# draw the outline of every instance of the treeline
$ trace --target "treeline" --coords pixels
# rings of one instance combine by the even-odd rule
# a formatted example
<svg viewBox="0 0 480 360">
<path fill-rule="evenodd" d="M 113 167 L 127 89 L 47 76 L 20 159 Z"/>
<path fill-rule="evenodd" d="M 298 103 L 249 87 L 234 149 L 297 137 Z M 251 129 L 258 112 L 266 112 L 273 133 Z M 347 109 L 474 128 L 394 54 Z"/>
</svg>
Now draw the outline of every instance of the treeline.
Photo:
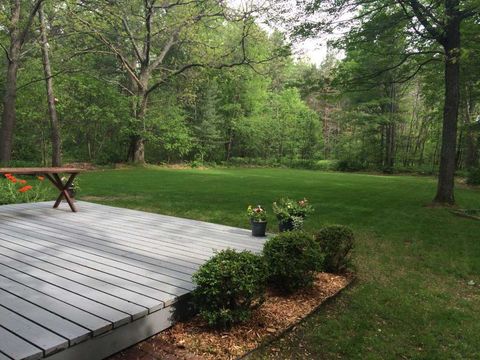
<svg viewBox="0 0 480 360">
<path fill-rule="evenodd" d="M 427 39 L 412 52 L 411 35 L 406 32 L 410 20 L 388 11 L 373 13 L 365 9 L 360 21 L 333 45 L 345 53 L 341 60 L 330 54 L 320 67 L 294 61 L 282 34 L 275 32 L 270 34 L 257 24 L 261 8 L 232 9 L 218 1 L 58 1 L 38 0 L 33 2 L 9 1 L 0 3 L 0 42 L 4 54 L 0 64 L 2 74 L 0 78 L 2 123 L 0 157 L 3 163 L 45 165 L 64 162 L 91 162 L 101 164 L 129 161 L 159 163 L 190 162 L 228 162 L 238 164 L 280 164 L 324 168 L 322 160 L 335 160 L 341 170 L 419 171 L 436 174 L 442 154 L 442 123 L 445 95 L 443 56 L 437 44 Z M 480 59 L 478 19 L 476 15 L 462 23 L 462 49 L 460 67 L 460 93 L 455 165 L 457 169 L 479 168 L 479 133 Z"/>
<path fill-rule="evenodd" d="M 0 5 L 1 16 L 0 39 L 5 55 L 2 59 L 2 74 L 9 74 L 0 78 L 3 102 L 1 158 L 4 163 L 50 164 L 54 158 L 69 162 L 87 161 L 101 164 L 130 161 L 134 162 L 227 161 L 232 157 L 273 158 L 315 158 L 321 136 L 318 116 L 302 99 L 298 89 L 288 86 L 285 78 L 295 66 L 289 54 L 289 49 L 280 33 L 267 34 L 255 21 L 260 8 L 232 9 L 216 1 L 183 2 L 179 1 L 44 1 L 32 2 L 9 1 Z M 52 146 L 55 137 L 61 140 L 61 147 Z M 51 90 L 46 93 L 46 79 Z M 46 64 L 50 70 L 50 75 L 46 73 Z"/>
</svg>

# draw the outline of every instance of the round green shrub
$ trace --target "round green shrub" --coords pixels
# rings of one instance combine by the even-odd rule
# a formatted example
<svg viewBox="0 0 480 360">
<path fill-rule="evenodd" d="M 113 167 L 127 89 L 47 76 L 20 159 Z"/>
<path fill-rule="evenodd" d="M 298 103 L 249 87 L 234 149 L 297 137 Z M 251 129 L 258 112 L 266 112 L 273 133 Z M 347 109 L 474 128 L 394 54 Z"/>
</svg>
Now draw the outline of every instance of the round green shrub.
<svg viewBox="0 0 480 360">
<path fill-rule="evenodd" d="M 351 264 L 350 253 L 354 245 L 354 235 L 352 230 L 346 226 L 338 225 L 334 225 L 330 226 L 327 226 L 318 231 L 315 236 L 316 240 L 317 240 L 324 255 L 323 267 L 325 271 L 335 273 L 344 272 Z"/>
<path fill-rule="evenodd" d="M 193 281 L 197 286 L 193 293 L 194 306 L 201 316 L 211 327 L 222 328 L 227 328 L 236 323 L 244 322 L 249 319 L 252 309 L 262 303 L 265 290 L 265 266 L 262 258 L 248 251 L 238 252 L 234 250 L 225 250 L 218 253 L 202 266 L 193 276 Z"/>
<path fill-rule="evenodd" d="M 321 266 L 323 260 L 319 245 L 310 234 L 300 231 L 291 231 L 282 233 L 270 239 L 265 243 L 263 251 L 265 261 L 267 269 L 267 278 L 269 283 L 279 290 L 286 293 L 290 293 L 298 289 L 313 285 L 315 273 Z"/>
</svg>

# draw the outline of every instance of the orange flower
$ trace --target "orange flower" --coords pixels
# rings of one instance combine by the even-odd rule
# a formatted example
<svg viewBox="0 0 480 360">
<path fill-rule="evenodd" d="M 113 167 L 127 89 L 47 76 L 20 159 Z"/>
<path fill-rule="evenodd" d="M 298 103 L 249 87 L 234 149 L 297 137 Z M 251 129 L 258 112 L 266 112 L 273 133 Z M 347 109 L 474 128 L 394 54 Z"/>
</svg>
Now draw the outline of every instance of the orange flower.
<svg viewBox="0 0 480 360">
<path fill-rule="evenodd" d="M 37 176 L 38 180 L 43 181 L 44 181 L 45 177 L 43 176 Z"/>
<path fill-rule="evenodd" d="M 26 185 L 28 186 L 25 186 L 19 189 L 18 191 L 22 193 L 24 193 L 32 189 L 32 186 Z"/>
<path fill-rule="evenodd" d="M 19 180 L 19 183 L 23 185 L 27 184 L 27 181 L 25 180 Z"/>
</svg>

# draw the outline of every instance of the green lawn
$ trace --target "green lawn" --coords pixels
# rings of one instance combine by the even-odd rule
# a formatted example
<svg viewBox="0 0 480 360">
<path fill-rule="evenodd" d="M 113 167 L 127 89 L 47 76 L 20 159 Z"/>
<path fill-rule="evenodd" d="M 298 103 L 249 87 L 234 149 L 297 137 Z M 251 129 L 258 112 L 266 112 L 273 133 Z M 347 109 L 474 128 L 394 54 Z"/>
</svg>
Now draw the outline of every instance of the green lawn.
<svg viewBox="0 0 480 360">
<path fill-rule="evenodd" d="M 358 274 L 358 282 L 325 308 L 313 316 L 293 333 L 255 357 L 264 357 L 274 348 L 278 358 L 347 359 L 480 359 L 480 287 L 466 284 L 471 280 L 480 283 L 480 222 L 455 216 L 445 209 L 433 209 L 426 206 L 434 195 L 435 181 L 429 178 L 398 176 L 383 176 L 276 169 L 175 170 L 151 168 L 92 172 L 81 176 L 82 197 L 87 200 L 108 204 L 244 227 L 248 227 L 245 211 L 248 204 L 263 204 L 270 210 L 272 201 L 283 196 L 297 198 L 308 197 L 317 210 L 307 222 L 307 228 L 313 230 L 325 224 L 339 223 L 351 226 L 357 234 L 356 263 Z M 480 208 L 480 190 L 458 189 L 457 194 L 458 203 L 463 207 Z M 277 225 L 270 213 L 270 230 Z"/>
</svg>

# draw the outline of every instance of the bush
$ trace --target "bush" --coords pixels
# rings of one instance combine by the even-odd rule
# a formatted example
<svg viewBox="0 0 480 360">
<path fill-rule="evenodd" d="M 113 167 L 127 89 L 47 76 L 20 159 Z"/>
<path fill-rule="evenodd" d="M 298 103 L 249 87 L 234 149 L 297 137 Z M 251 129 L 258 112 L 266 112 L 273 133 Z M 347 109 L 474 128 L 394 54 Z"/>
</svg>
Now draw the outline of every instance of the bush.
<svg viewBox="0 0 480 360">
<path fill-rule="evenodd" d="M 473 168 L 469 169 L 467 176 L 466 182 L 470 185 L 480 185 L 480 167 L 476 168 Z"/>
<path fill-rule="evenodd" d="M 323 260 L 319 245 L 312 236 L 300 231 L 287 232 L 282 233 L 268 240 L 264 246 L 263 252 L 267 269 L 267 278 L 269 283 L 283 292 L 290 293 L 298 289 L 313 285 L 315 271 L 320 270 Z"/>
<path fill-rule="evenodd" d="M 197 287 L 193 293 L 194 307 L 199 311 L 200 315 L 210 326 L 220 328 L 228 328 L 234 324 L 248 320 L 254 307 L 262 303 L 265 289 L 265 267 L 261 257 L 247 251 L 239 252 L 232 250 L 225 250 L 218 253 L 202 266 L 193 276 L 193 280 Z"/>
<path fill-rule="evenodd" d="M 360 162 L 355 160 L 341 160 L 339 161 L 338 161 L 336 170 L 338 171 L 347 172 L 353 172 L 362 170 L 366 169 L 366 166 Z"/>
<path fill-rule="evenodd" d="M 351 229 L 345 226 L 339 225 L 331 225 L 323 228 L 316 233 L 315 237 L 319 244 L 324 256 L 323 267 L 325 271 L 336 273 L 342 272 L 348 269 L 351 264 L 350 253 L 354 244 L 354 235 Z"/>
<path fill-rule="evenodd" d="M 326 171 L 332 171 L 337 169 L 338 167 L 338 161 L 336 160 L 321 160 L 317 161 L 315 166 L 315 170 Z"/>
</svg>

